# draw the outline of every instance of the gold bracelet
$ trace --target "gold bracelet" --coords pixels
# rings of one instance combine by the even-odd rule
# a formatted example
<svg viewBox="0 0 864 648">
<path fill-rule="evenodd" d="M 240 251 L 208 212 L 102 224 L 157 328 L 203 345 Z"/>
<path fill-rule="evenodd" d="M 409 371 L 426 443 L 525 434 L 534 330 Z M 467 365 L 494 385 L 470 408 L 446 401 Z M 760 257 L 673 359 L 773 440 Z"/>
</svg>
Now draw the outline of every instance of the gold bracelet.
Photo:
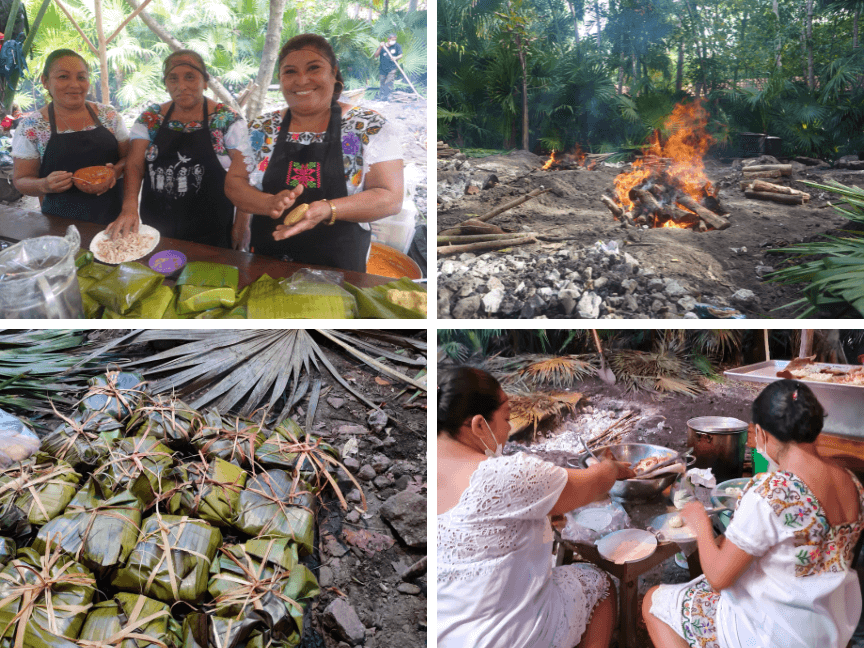
<svg viewBox="0 0 864 648">
<path fill-rule="evenodd" d="M 332 226 L 336 220 L 336 209 L 334 203 L 330 200 L 326 199 L 323 201 L 327 202 L 331 209 L 331 215 L 330 219 L 327 223 L 328 226 Z"/>
</svg>

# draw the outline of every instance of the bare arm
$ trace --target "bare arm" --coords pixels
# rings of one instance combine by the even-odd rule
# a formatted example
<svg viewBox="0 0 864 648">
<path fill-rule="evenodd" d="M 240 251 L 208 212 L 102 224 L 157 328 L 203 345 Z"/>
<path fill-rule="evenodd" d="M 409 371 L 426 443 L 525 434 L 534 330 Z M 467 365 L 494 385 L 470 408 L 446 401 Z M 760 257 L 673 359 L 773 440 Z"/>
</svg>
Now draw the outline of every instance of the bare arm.
<svg viewBox="0 0 864 648">
<path fill-rule="evenodd" d="M 129 233 L 138 231 L 139 221 L 138 201 L 144 174 L 145 152 L 150 143 L 147 139 L 135 139 L 131 140 L 125 163 L 125 175 L 123 205 L 118 218 L 106 228 L 106 233 L 113 239 L 120 238 Z"/>
<path fill-rule="evenodd" d="M 292 206 L 295 200 L 302 192 L 302 186 L 292 190 L 285 190 L 274 195 L 263 192 L 250 185 L 248 173 L 242 155 L 232 156 L 232 161 L 225 180 L 225 191 L 226 195 L 238 209 L 249 214 L 259 214 L 266 215 L 274 219 L 280 218 L 284 211 Z"/>
<path fill-rule="evenodd" d="M 609 491 L 617 479 L 626 479 L 634 474 L 628 464 L 607 459 L 600 462 L 583 470 L 576 470 L 568 469 L 568 480 L 558 500 L 549 514 L 554 515 L 559 515 L 583 506 L 603 498 Z"/>
<path fill-rule="evenodd" d="M 689 527 L 694 530 L 697 536 L 697 544 L 699 552 L 700 563 L 707 581 L 717 592 L 732 586 L 750 565 L 754 558 L 731 542 L 722 541 L 718 543 L 715 538 L 710 520 L 702 504 L 698 502 L 691 502 L 682 509 L 682 516 Z"/>
<path fill-rule="evenodd" d="M 40 159 L 23 159 L 15 158 L 13 162 L 13 185 L 23 194 L 41 198 L 50 193 L 61 193 L 72 187 L 72 172 L 64 171 L 55 171 L 43 178 L 38 177 L 41 164 Z"/>
</svg>

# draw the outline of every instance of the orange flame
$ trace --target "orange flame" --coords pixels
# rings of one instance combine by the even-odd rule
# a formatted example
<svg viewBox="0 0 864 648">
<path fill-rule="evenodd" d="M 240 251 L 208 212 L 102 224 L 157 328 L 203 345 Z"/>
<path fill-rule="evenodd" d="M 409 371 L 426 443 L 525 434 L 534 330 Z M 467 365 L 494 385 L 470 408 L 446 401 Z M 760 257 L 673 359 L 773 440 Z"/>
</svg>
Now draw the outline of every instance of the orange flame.
<svg viewBox="0 0 864 648">
<path fill-rule="evenodd" d="M 556 160 L 555 155 L 555 150 L 553 149 L 550 157 L 548 161 L 544 164 L 542 168 L 543 170 L 547 170 L 554 164 Z"/>
</svg>

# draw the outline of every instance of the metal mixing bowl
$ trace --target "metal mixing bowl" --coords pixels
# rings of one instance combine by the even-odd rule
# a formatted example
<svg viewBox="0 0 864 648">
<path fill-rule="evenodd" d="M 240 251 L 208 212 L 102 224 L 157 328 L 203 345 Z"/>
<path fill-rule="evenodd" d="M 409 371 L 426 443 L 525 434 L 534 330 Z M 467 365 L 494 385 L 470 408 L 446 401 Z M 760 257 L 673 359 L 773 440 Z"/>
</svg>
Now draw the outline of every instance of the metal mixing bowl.
<svg viewBox="0 0 864 648">
<path fill-rule="evenodd" d="M 677 474 L 672 473 L 653 479 L 633 479 L 616 481 L 609 494 L 613 498 L 625 501 L 648 501 L 654 498 L 675 481 Z M 660 446 L 648 444 L 631 443 L 606 446 L 595 449 L 595 454 L 602 456 L 608 448 L 616 460 L 628 462 L 633 464 L 648 457 L 658 457 L 661 461 L 672 458 L 677 453 L 671 449 Z M 573 468 L 587 468 L 587 453 L 568 460 L 568 465 Z M 688 461 L 696 460 L 691 457 L 685 457 Z M 688 464 L 681 458 L 682 463 Z"/>
</svg>

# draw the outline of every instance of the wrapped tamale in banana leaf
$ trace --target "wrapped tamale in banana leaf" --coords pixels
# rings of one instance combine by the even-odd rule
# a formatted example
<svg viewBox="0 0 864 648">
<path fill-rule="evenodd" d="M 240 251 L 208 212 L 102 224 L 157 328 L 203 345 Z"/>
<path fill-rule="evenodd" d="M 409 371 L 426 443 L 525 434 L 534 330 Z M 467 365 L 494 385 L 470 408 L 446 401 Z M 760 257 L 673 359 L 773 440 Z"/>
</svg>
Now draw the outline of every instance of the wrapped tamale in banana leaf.
<svg viewBox="0 0 864 648">
<path fill-rule="evenodd" d="M 280 468 L 291 472 L 298 471 L 303 479 L 315 483 L 321 483 L 321 471 L 333 469 L 339 458 L 339 451 L 316 436 L 308 435 L 291 419 L 286 419 L 273 430 L 273 434 L 256 450 L 256 461 L 266 468 Z"/>
<path fill-rule="evenodd" d="M 22 511 L 28 522 L 33 525 L 40 526 L 62 513 L 77 491 L 81 476 L 66 461 L 56 461 L 48 455 L 40 452 L 26 460 L 15 464 L 0 472 L 0 510 L 14 507 Z M 0 515 L 0 523 L 6 515 Z"/>
<path fill-rule="evenodd" d="M 167 500 L 167 510 L 171 513 L 199 518 L 217 526 L 230 526 L 238 506 L 240 494 L 246 484 L 247 474 L 242 468 L 218 458 L 209 461 L 195 462 L 175 467 L 170 477 L 177 484 L 164 496 Z"/>
<path fill-rule="evenodd" d="M 171 616 L 170 607 L 164 603 L 144 596 L 119 591 L 112 599 L 94 605 L 87 617 L 78 637 L 77 644 L 83 648 L 172 648 L 179 645 L 182 631 L 181 624 Z"/>
<path fill-rule="evenodd" d="M 18 549 L 16 558 L 0 570 L 0 648 L 12 648 L 20 644 L 24 648 L 73 648 L 94 596 L 96 583 L 91 572 L 69 557 L 49 547 L 41 554 L 31 548 Z"/>
<path fill-rule="evenodd" d="M 146 433 L 148 437 L 157 439 L 166 445 L 173 448 L 183 448 L 191 445 L 192 439 L 202 424 L 203 416 L 181 400 L 161 395 L 153 397 L 148 397 L 134 412 L 127 425 L 128 434 L 144 435 Z"/>
<path fill-rule="evenodd" d="M 124 491 L 112 496 L 97 480 L 90 478 L 69 504 L 64 514 L 55 518 L 42 527 L 33 542 L 33 548 L 42 552 L 49 543 L 58 547 L 101 577 L 124 563 L 137 542 L 142 516 L 142 504 L 130 491 Z"/>
<path fill-rule="evenodd" d="M 237 513 L 233 521 L 234 527 L 251 536 L 257 537 L 266 535 L 292 538 L 300 547 L 302 552 L 306 554 L 312 553 L 315 523 L 314 504 L 315 500 L 305 483 L 299 480 L 295 481 L 285 471 L 275 469 L 250 476 L 240 496 Z"/>
<path fill-rule="evenodd" d="M 67 462 L 77 469 L 96 466 L 108 453 L 112 441 L 122 435 L 123 425 L 112 417 L 102 412 L 88 410 L 71 417 L 60 416 L 64 422 L 43 438 L 41 444 L 42 452 Z"/>
<path fill-rule="evenodd" d="M 119 569 L 111 584 L 121 590 L 144 594 L 172 604 L 178 601 L 198 603 L 206 592 L 210 566 L 222 541 L 222 535 L 219 529 L 202 520 L 196 520 L 184 516 L 162 515 L 157 513 L 144 521 L 137 545 L 130 555 L 126 567 Z"/>
<path fill-rule="evenodd" d="M 193 440 L 195 447 L 209 458 L 217 457 L 245 468 L 250 468 L 254 459 L 256 449 L 262 445 L 267 436 L 262 425 L 245 419 L 224 417 L 214 409 L 204 415 L 203 425 Z"/>
<path fill-rule="evenodd" d="M 156 496 L 169 490 L 173 485 L 173 481 L 168 476 L 174 464 L 172 451 L 156 439 L 144 433 L 144 435 L 120 439 L 114 443 L 103 463 L 93 472 L 93 476 L 107 489 L 116 492 L 124 490 L 132 490 L 148 507 Z M 141 476 L 145 477 L 153 496 L 148 498 L 140 489 L 135 487 L 136 480 Z"/>
<path fill-rule="evenodd" d="M 118 420 L 122 420 L 130 416 L 132 411 L 137 407 L 145 393 L 143 375 L 131 372 L 108 371 L 104 376 L 96 376 L 89 381 L 90 386 L 83 398 L 80 405 L 80 409 L 104 412 Z"/>
<path fill-rule="evenodd" d="M 6 565 L 11 559 L 15 557 L 17 550 L 17 544 L 13 539 L 5 537 L 0 537 L 0 566 Z"/>
<path fill-rule="evenodd" d="M 244 648 L 248 638 L 256 632 L 256 628 L 262 628 L 263 624 L 258 618 L 250 618 L 238 620 L 222 618 L 199 613 L 191 613 L 185 617 L 182 629 L 182 648 Z"/>
</svg>

